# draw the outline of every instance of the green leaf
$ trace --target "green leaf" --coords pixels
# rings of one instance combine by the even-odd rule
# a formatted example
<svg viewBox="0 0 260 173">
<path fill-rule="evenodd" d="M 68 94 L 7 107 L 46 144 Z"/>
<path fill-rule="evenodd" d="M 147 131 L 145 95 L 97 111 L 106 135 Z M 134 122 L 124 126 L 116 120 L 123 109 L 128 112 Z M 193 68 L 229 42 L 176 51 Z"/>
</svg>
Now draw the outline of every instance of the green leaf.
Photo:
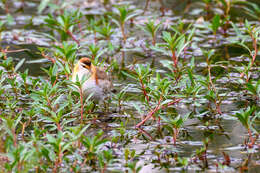
<svg viewBox="0 0 260 173">
<path fill-rule="evenodd" d="M 250 57 L 252 53 L 249 47 L 242 42 L 240 43 L 241 42 L 237 43 L 239 45 L 246 49 L 250 54 Z"/>
<path fill-rule="evenodd" d="M 246 84 L 247 87 L 245 88 L 253 94 L 257 94 L 257 91 L 255 87 L 249 82 L 247 83 Z"/>
<path fill-rule="evenodd" d="M 122 75 L 123 73 L 124 75 L 136 80 L 139 80 L 136 78 L 138 77 L 133 74 L 131 74 L 125 71 L 121 71 Z"/>
<path fill-rule="evenodd" d="M 191 42 L 186 42 L 185 44 L 185 38 L 184 38 L 181 40 L 180 41 L 177 46 L 177 55 L 175 56 L 179 57 L 182 52 L 190 43 Z"/>
<path fill-rule="evenodd" d="M 140 115 L 141 114 L 143 113 L 143 112 L 141 108 L 138 104 L 134 103 L 133 104 L 133 105 Z"/>
<path fill-rule="evenodd" d="M 39 6 L 38 7 L 38 12 L 39 14 L 42 13 L 42 12 L 48 5 L 50 1 L 51 0 L 41 0 L 41 2 Z"/>
<path fill-rule="evenodd" d="M 173 41 L 172 37 L 170 33 L 166 31 L 164 31 L 162 32 L 163 36 L 163 40 L 169 44 L 170 45 L 171 45 Z"/>
<path fill-rule="evenodd" d="M 13 17 L 10 13 L 8 13 L 6 18 L 7 20 L 7 24 L 10 25 L 11 25 L 15 23 L 15 21 Z"/>
<path fill-rule="evenodd" d="M 242 36 L 242 32 L 240 30 L 236 25 L 236 23 L 235 25 L 232 21 L 231 24 L 236 33 L 237 36 L 240 37 Z"/>
<path fill-rule="evenodd" d="M 136 12 L 134 13 L 133 13 L 129 15 L 125 18 L 125 21 L 127 21 L 132 18 L 140 14 L 140 12 Z"/>
<path fill-rule="evenodd" d="M 14 72 L 18 72 L 16 71 L 22 66 L 25 61 L 25 58 L 23 58 L 23 59 L 19 61 L 17 65 L 15 67 Z"/>
</svg>

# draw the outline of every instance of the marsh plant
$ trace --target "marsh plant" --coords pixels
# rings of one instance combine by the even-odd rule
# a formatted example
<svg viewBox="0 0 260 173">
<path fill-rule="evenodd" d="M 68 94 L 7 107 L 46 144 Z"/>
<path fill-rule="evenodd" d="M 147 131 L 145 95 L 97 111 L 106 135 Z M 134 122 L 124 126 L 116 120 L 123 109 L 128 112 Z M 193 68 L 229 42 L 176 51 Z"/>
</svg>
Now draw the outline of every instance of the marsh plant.
<svg viewBox="0 0 260 173">
<path fill-rule="evenodd" d="M 41 1 L 11 0 L 1 0 L 0 5 L 1 17 L 0 28 L 0 172 L 131 172 L 135 173 L 155 169 L 166 172 L 220 172 L 241 172 L 259 170 L 259 97 L 260 92 L 259 67 L 259 3 L 255 1 L 242 1 L 204 0 L 188 1 L 174 0 L 175 7 L 165 1 L 82 1 L 45 0 Z M 92 94 L 84 95 L 83 84 L 92 77 L 95 81 L 94 86 L 98 86 L 105 72 L 114 85 L 106 100 L 93 100 Z M 91 59 L 88 64 L 90 75 L 72 81 L 72 73 L 77 70 L 75 64 L 82 56 Z M 94 67 L 102 69 L 103 75 L 98 74 Z"/>
</svg>

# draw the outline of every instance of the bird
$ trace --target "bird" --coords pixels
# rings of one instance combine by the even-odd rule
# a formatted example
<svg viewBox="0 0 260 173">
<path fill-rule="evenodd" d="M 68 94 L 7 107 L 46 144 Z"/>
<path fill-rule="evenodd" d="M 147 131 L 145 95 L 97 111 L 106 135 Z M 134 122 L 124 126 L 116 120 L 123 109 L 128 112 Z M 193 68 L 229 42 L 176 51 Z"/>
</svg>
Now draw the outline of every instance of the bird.
<svg viewBox="0 0 260 173">
<path fill-rule="evenodd" d="M 89 97 L 87 96 L 91 95 L 91 99 L 96 102 L 104 101 L 109 95 L 113 86 L 111 81 L 107 73 L 104 68 L 95 66 L 91 61 L 92 60 L 86 57 L 82 57 L 84 58 L 79 59 L 77 63 L 75 65 L 73 71 L 72 78 L 72 82 L 81 81 L 85 78 L 87 78 L 86 79 L 81 86 L 84 98 Z"/>
</svg>

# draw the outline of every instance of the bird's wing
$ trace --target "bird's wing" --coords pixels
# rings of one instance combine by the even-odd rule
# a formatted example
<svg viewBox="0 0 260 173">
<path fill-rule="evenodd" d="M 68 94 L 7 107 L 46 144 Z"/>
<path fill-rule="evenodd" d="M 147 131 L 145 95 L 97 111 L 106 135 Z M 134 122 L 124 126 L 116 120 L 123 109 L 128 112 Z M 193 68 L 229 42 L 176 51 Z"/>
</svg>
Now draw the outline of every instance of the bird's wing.
<svg viewBox="0 0 260 173">
<path fill-rule="evenodd" d="M 110 78 L 106 72 L 104 68 L 100 68 L 100 67 L 96 69 L 97 71 L 97 76 L 98 80 L 101 85 L 102 87 L 103 85 L 103 89 L 107 91 L 104 92 L 110 91 L 113 86 L 113 85 Z"/>
<path fill-rule="evenodd" d="M 97 76 L 97 78 L 100 80 L 109 80 L 108 76 L 104 69 L 100 68 L 95 69 L 97 70 L 97 74 L 96 72 Z"/>
</svg>

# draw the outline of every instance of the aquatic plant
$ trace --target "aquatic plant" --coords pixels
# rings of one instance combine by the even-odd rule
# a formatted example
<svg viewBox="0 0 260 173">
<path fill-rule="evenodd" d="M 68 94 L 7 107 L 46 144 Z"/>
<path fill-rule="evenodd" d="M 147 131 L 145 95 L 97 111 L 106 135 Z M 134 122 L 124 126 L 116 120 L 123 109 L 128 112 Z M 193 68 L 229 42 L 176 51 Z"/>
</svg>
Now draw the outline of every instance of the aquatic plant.
<svg viewBox="0 0 260 173">
<path fill-rule="evenodd" d="M 152 45 L 155 46 L 156 42 L 157 33 L 161 26 L 161 23 L 157 23 L 156 25 L 155 20 L 149 20 L 148 22 L 144 23 L 144 24 L 143 28 L 141 25 L 141 28 L 148 34 L 152 37 Z"/>
<path fill-rule="evenodd" d="M 259 134 L 258 133 L 253 127 L 253 123 L 254 121 L 252 120 L 256 118 L 253 118 L 253 114 L 255 113 L 256 108 L 254 107 L 249 107 L 244 111 L 245 110 L 240 110 L 240 112 L 235 114 L 235 115 L 246 129 L 247 129 L 251 143 L 248 142 L 248 145 L 251 149 L 254 146 L 255 142 L 258 137 Z M 254 139 L 252 134 L 252 130 L 257 133 L 255 134 L 257 135 L 255 139 Z"/>
<path fill-rule="evenodd" d="M 113 35 L 114 31 L 110 23 L 104 19 L 102 21 L 102 25 L 96 28 L 97 32 L 105 39 L 108 41 L 109 41 L 111 36 Z"/>
<path fill-rule="evenodd" d="M 237 35 L 238 39 L 241 39 L 241 43 L 240 41 L 233 42 L 241 46 L 247 50 L 251 59 L 247 66 L 244 66 L 244 70 L 241 73 L 241 77 L 246 77 L 246 82 L 248 82 L 250 77 L 249 71 L 250 71 L 254 64 L 256 57 L 258 53 L 258 45 L 257 43 L 260 38 L 260 28 L 250 24 L 246 19 L 245 22 L 245 29 L 246 35 L 243 35 L 241 31 L 236 25 L 232 23 L 233 28 L 234 28 Z M 246 40 L 251 38 L 253 50 L 248 47 L 245 43 L 245 39 Z"/>
<path fill-rule="evenodd" d="M 66 11 L 61 15 L 57 17 L 57 18 L 50 14 L 48 16 L 45 20 L 47 26 L 52 29 L 52 33 L 53 31 L 57 31 L 59 34 L 61 41 L 67 41 L 69 37 L 75 41 L 79 46 L 80 44 L 80 42 L 73 34 L 75 26 L 75 25 L 79 23 L 80 19 L 82 16 L 79 11 L 72 12 Z"/>
<path fill-rule="evenodd" d="M 188 118 L 190 114 L 189 113 L 187 114 L 182 118 L 179 114 L 177 117 L 173 118 L 169 116 L 168 117 L 164 116 L 160 116 L 167 125 L 165 126 L 170 132 L 171 134 L 172 132 L 173 138 L 173 144 L 176 145 L 176 141 L 179 133 L 179 131 L 181 127 Z"/>
<path fill-rule="evenodd" d="M 0 30 L 0 172 L 141 172 L 146 170 L 150 172 L 154 169 L 167 172 L 213 172 L 253 172 L 258 169 L 259 151 L 259 96 L 260 92 L 259 67 L 259 2 L 243 1 L 208 0 L 140 1 L 67 1 L 59 0 L 51 1 L 1 0 L 0 5 L 1 17 Z M 102 67 L 109 73 L 113 84 L 112 96 L 107 100 L 100 100 L 105 104 L 99 104 L 91 99 L 91 95 L 84 97 L 82 86 L 89 76 L 71 82 L 71 75 L 76 61 L 82 57 L 89 57 L 93 65 Z"/>
<path fill-rule="evenodd" d="M 112 13 L 108 13 L 113 22 L 119 27 L 120 27 L 122 36 L 123 36 L 123 47 L 125 46 L 127 38 L 126 32 L 125 28 L 126 22 L 130 20 L 139 14 L 139 12 L 133 9 L 129 9 L 128 6 L 124 5 L 126 6 L 116 6 L 116 11 Z M 123 50 L 122 55 L 121 66 L 124 67 L 125 61 L 125 54 Z"/>
</svg>

